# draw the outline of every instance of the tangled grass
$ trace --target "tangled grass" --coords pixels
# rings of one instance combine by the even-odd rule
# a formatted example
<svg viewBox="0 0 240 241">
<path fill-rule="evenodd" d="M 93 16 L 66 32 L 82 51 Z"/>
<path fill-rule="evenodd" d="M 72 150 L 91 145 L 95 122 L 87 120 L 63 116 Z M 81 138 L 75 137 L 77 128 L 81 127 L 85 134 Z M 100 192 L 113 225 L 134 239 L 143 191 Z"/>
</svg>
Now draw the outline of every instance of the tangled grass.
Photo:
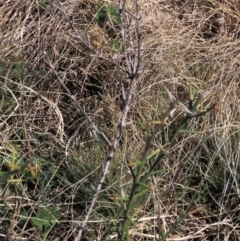
<svg viewBox="0 0 240 241">
<path fill-rule="evenodd" d="M 77 234 L 79 222 L 84 219 L 102 173 L 102 167 L 109 148 L 89 123 L 86 115 L 109 140 L 113 140 L 124 105 L 122 89 L 128 89 L 130 81 L 126 74 L 126 53 L 130 49 L 124 49 L 121 28 L 109 18 L 107 22 L 100 22 L 95 18 L 99 8 L 99 0 L 47 1 L 16 0 L 0 3 L 0 54 L 0 169 L 1 194 L 0 199 L 0 237 L 11 240 L 73 240 Z M 156 148 L 161 145 L 161 136 L 164 131 L 167 143 L 174 128 L 186 114 L 186 108 L 193 97 L 200 93 L 202 97 L 198 110 L 202 112 L 216 102 L 215 108 L 206 114 L 188 121 L 185 132 L 179 135 L 168 150 L 169 158 L 164 157 L 157 165 L 157 171 L 150 176 L 147 183 L 151 188 L 139 198 L 131 214 L 133 219 L 129 229 L 130 240 L 239 240 L 239 196 L 240 125 L 239 104 L 240 95 L 239 86 L 239 23 L 240 7 L 237 0 L 207 0 L 161 1 L 152 0 L 140 2 L 141 63 L 124 129 L 118 147 L 115 151 L 108 174 L 103 184 L 103 190 L 95 205 L 81 240 L 118 240 L 123 216 L 116 218 L 130 191 L 133 181 L 131 170 L 136 170 L 149 137 L 154 130 L 154 121 L 160 120 L 169 107 L 169 96 L 165 86 L 182 106 L 174 114 L 168 126 L 156 133 L 155 146 L 151 147 L 147 156 L 148 162 L 141 175 L 147 172 L 152 163 Z M 132 49 L 137 49 L 138 35 L 134 20 L 123 27 Z M 126 8 L 132 15 L 136 14 L 133 1 L 126 1 Z M 103 6 L 118 6 L 118 1 L 103 1 Z M 81 106 L 85 112 L 80 111 L 77 105 Z"/>
</svg>

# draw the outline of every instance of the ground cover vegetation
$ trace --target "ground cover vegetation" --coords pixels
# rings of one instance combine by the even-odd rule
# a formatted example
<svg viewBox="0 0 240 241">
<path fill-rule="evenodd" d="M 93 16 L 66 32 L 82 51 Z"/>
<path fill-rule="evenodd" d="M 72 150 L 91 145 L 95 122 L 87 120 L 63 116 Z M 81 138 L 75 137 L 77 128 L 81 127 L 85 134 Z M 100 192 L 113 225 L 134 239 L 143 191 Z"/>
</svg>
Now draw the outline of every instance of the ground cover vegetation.
<svg viewBox="0 0 240 241">
<path fill-rule="evenodd" d="M 127 1 L 121 0 L 68 0 L 12 0 L 0 2 L 0 193 L 0 240 L 125 240 L 240 240 L 239 218 L 240 202 L 239 176 L 240 166 L 240 121 L 239 106 L 240 92 L 239 88 L 240 34 L 240 3 L 236 0 L 159 0 Z"/>
</svg>

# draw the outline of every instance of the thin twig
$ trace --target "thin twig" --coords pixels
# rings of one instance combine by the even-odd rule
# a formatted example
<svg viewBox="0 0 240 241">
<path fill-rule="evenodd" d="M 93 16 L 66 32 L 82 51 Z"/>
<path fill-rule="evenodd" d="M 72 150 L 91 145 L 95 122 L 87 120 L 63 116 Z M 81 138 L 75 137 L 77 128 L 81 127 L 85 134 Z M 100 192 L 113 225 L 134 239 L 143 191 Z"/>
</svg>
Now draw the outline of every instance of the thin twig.
<svg viewBox="0 0 240 241">
<path fill-rule="evenodd" d="M 133 50 L 132 48 L 134 60 L 128 62 L 128 58 L 125 58 L 128 66 L 129 65 L 128 71 L 124 71 L 129 75 L 130 81 L 129 87 L 127 92 L 125 101 L 124 102 L 124 106 L 122 112 L 122 116 L 119 121 L 117 129 L 114 140 L 110 148 L 109 153 L 106 159 L 102 176 L 97 186 L 92 200 L 84 220 L 79 226 L 78 234 L 75 237 L 74 241 L 78 241 L 81 239 L 82 233 L 86 226 L 94 207 L 99 195 L 101 192 L 103 184 L 109 171 L 111 161 L 118 146 L 119 142 L 122 132 L 122 130 L 126 123 L 126 118 L 130 108 L 130 104 L 132 103 L 133 93 L 135 86 L 136 81 L 138 77 L 138 73 L 140 62 L 139 64 L 140 58 L 140 50 L 135 54 L 134 48 Z M 124 32 L 122 18 L 122 14 L 124 11 L 123 7 L 125 6 L 125 0 L 123 4 L 119 0 L 119 9 L 121 22 L 122 34 L 122 39 L 124 43 L 124 50 L 127 57 L 126 45 L 126 36 Z M 140 48 L 140 27 L 136 28 L 138 40 L 138 48 Z M 138 5 L 138 1 L 136 1 L 137 15 L 139 10 Z M 137 26 L 139 26 L 139 22 L 140 18 L 136 18 Z"/>
<path fill-rule="evenodd" d="M 122 38 L 126 64 L 127 69 L 116 62 L 113 58 L 109 59 L 103 56 L 102 53 L 93 48 L 89 43 L 85 41 L 75 28 L 73 20 L 71 21 L 66 12 L 61 5 L 62 4 L 58 1 L 59 6 L 52 5 L 60 10 L 64 15 L 70 26 L 75 33 L 69 35 L 76 37 L 90 52 L 90 56 L 98 57 L 116 66 L 125 73 L 126 73 L 130 81 L 127 93 L 124 99 L 124 105 L 121 118 L 119 121 L 115 137 L 112 143 L 110 142 L 104 134 L 100 132 L 96 126 L 85 112 L 84 108 L 79 105 L 55 70 L 48 57 L 46 55 L 46 59 L 49 65 L 57 77 L 61 84 L 68 94 L 72 101 L 76 104 L 78 108 L 84 115 L 90 124 L 92 129 L 102 136 L 102 137 L 107 143 L 110 149 L 104 165 L 103 172 L 102 176 L 96 188 L 90 205 L 88 209 L 84 220 L 79 224 L 79 228 L 78 233 L 75 237 L 74 241 L 80 241 L 82 234 L 82 232 L 86 226 L 95 205 L 99 195 L 102 189 L 103 184 L 109 171 L 111 161 L 118 146 L 120 138 L 121 138 L 122 130 L 126 123 L 126 118 L 130 108 L 130 104 L 132 103 L 133 95 L 135 84 L 139 74 L 138 74 L 140 63 L 140 55 L 141 51 L 140 40 L 140 22 L 138 1 L 136 0 L 136 11 L 137 15 L 129 14 L 129 11 L 125 11 L 126 0 L 123 1 L 119 0 L 119 8 L 121 31 Z M 137 46 L 137 51 L 135 51 L 133 41 L 131 37 L 130 30 L 130 25 L 129 17 L 136 19 Z M 127 26 L 124 26 L 123 21 L 123 13 L 127 14 Z M 126 39 L 128 35 L 129 40 Z"/>
</svg>

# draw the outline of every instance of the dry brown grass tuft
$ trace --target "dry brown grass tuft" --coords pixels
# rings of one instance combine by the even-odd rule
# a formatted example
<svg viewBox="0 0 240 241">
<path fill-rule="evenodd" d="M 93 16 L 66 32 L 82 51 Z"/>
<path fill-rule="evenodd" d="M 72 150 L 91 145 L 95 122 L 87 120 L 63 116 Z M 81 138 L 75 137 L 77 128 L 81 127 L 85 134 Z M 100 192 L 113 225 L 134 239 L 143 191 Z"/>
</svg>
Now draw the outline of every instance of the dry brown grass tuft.
<svg viewBox="0 0 240 241">
<path fill-rule="evenodd" d="M 81 105 L 94 123 L 112 139 L 123 107 L 122 96 L 122 85 L 127 88 L 128 82 L 124 71 L 111 63 L 112 59 L 119 65 L 124 67 L 124 55 L 121 49 L 116 49 L 115 43 L 121 44 L 121 37 L 119 28 L 113 24 L 100 24 L 94 19 L 99 1 L 95 0 L 48 1 L 14 0 L 0 4 L 0 143 L 1 185 L 0 211 L 3 227 L 0 231 L 0 237 L 8 237 L 16 240 L 29 238 L 35 240 L 43 239 L 38 228 L 23 220 L 22 215 L 33 214 L 40 208 L 58 205 L 61 213 L 60 221 L 50 232 L 49 236 L 53 241 L 59 234 L 65 240 L 71 240 L 75 234 L 76 222 L 84 218 L 84 211 L 93 194 L 93 189 L 101 173 L 101 165 L 107 149 L 91 130 L 85 117 L 76 107 L 63 85 L 69 89 L 73 98 Z M 93 240 L 94 235 L 101 235 L 118 206 L 110 197 L 127 192 L 132 181 L 125 162 L 128 158 L 136 162 L 145 146 L 144 131 L 151 132 L 153 127 L 152 121 L 160 118 L 169 107 L 169 100 L 163 85 L 164 83 L 178 100 L 187 106 L 190 86 L 197 93 L 201 93 L 203 97 L 201 108 L 207 108 L 213 103 L 218 103 L 213 111 L 199 120 L 195 119 L 189 123 L 188 130 L 201 131 L 201 134 L 192 133 L 182 135 L 169 151 L 176 161 L 165 160 L 158 165 L 162 174 L 152 178 L 153 192 L 143 199 L 141 209 L 136 210 L 136 217 L 141 217 L 131 229 L 132 240 L 181 240 L 238 240 L 240 236 L 239 221 L 239 191 L 240 123 L 239 103 L 240 96 L 239 85 L 240 27 L 239 23 L 240 5 L 237 0 L 205 0 L 165 1 L 149 0 L 140 2 L 141 24 L 141 59 L 140 74 L 134 92 L 134 98 L 127 120 L 128 124 L 123 131 L 120 147 L 116 154 L 109 178 L 106 182 L 106 194 L 98 203 L 93 215 L 92 223 L 85 235 L 86 240 Z M 9 167 L 6 163 L 15 161 L 22 171 L 10 177 L 20 180 L 29 170 L 34 180 L 31 184 L 22 182 L 12 186 L 1 178 Z M 193 199 L 195 203 L 186 215 L 169 234 L 168 239 L 164 239 L 164 235 L 176 224 L 176 219 L 186 212 Z M 132 36 L 133 45 L 136 49 L 135 25 L 133 23 L 126 33 Z M 173 124 L 177 123 L 183 113 L 179 110 L 174 117 Z M 108 0 L 104 4 L 117 6 L 117 1 Z M 77 36 L 68 20 L 73 21 L 75 29 L 82 39 Z M 127 8 L 133 9 L 132 2 L 127 0 Z M 69 154 L 69 161 L 64 157 L 67 146 Z M 111 238 L 117 239 L 115 232 Z"/>
</svg>

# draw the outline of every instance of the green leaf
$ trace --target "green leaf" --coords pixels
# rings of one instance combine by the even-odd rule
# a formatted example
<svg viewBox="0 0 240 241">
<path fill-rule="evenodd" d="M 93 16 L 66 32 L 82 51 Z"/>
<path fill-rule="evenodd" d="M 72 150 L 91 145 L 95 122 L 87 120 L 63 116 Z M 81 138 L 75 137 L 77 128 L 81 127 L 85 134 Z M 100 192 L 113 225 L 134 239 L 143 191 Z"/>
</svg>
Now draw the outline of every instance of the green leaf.
<svg viewBox="0 0 240 241">
<path fill-rule="evenodd" d="M 105 7 L 103 6 L 97 6 L 98 11 L 94 16 L 94 17 L 98 22 L 103 23 L 107 21 L 107 12 Z"/>
<path fill-rule="evenodd" d="M 54 225 L 57 220 L 60 216 L 60 215 L 59 211 L 55 208 L 50 208 L 47 210 L 43 209 L 39 209 L 36 214 L 36 217 L 33 217 L 32 220 L 34 225 L 38 227 L 41 227 L 45 225 L 47 226 L 52 225 L 50 226 Z"/>
<path fill-rule="evenodd" d="M 150 155 L 148 155 L 146 159 L 148 160 L 152 158 L 152 157 L 157 155 L 160 151 L 160 149 L 158 149 L 154 150 Z"/>
<path fill-rule="evenodd" d="M 120 23 L 120 17 L 119 12 L 117 8 L 113 6 L 109 6 L 108 5 L 107 10 L 109 21 L 110 19 L 113 23 L 118 24 Z"/>
<path fill-rule="evenodd" d="M 41 10 L 48 11 L 51 9 L 51 5 L 44 1 L 40 1 L 42 2 L 39 2 L 39 6 Z"/>
<path fill-rule="evenodd" d="M 107 7 L 100 5 L 97 6 L 98 11 L 94 16 L 94 17 L 98 22 L 103 23 L 107 21 L 113 22 L 115 24 L 119 24 L 120 22 L 120 17 L 119 13 L 118 8 L 117 8 L 113 6 L 107 6 Z"/>
</svg>

